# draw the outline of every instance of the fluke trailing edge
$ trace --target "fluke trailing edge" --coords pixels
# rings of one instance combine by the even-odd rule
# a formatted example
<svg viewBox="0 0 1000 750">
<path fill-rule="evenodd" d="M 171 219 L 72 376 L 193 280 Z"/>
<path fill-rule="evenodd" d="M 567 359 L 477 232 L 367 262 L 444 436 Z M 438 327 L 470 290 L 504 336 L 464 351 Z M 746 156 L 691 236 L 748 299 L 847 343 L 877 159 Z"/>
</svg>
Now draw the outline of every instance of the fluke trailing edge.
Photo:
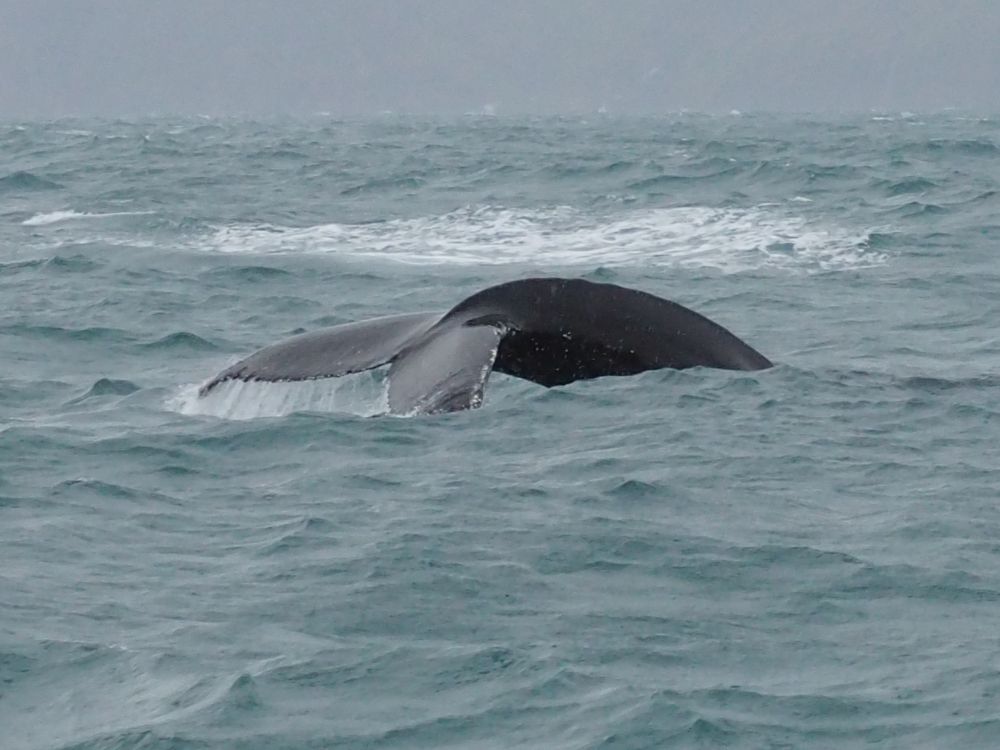
<svg viewBox="0 0 1000 750">
<path fill-rule="evenodd" d="M 549 386 L 608 375 L 628 375 L 654 369 L 702 366 L 738 370 L 756 370 L 771 367 L 771 361 L 720 325 L 681 305 L 641 291 L 579 279 L 537 278 L 509 282 L 485 289 L 463 300 L 446 313 L 419 313 L 396 315 L 340 325 L 297 336 L 264 348 L 221 372 L 199 390 L 202 397 L 224 381 L 292 381 L 341 376 L 388 365 L 388 405 L 392 413 L 436 413 L 479 407 L 489 374 L 494 370 Z"/>
</svg>

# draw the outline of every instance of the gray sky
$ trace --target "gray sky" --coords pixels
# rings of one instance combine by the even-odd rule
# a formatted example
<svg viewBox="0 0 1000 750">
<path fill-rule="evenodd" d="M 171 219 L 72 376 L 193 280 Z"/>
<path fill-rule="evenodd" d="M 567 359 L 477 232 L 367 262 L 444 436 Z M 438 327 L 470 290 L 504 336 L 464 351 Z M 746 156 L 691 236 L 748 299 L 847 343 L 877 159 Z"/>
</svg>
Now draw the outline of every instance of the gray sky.
<svg viewBox="0 0 1000 750">
<path fill-rule="evenodd" d="M 951 107 L 1000 112 L 1000 0 L 280 0 L 0 0 L 0 118 L 167 113 L 248 114 L 329 112 L 338 116 L 379 112 L 460 113 L 492 106 L 497 113 L 612 112 L 724 111 L 929 110 Z"/>
</svg>

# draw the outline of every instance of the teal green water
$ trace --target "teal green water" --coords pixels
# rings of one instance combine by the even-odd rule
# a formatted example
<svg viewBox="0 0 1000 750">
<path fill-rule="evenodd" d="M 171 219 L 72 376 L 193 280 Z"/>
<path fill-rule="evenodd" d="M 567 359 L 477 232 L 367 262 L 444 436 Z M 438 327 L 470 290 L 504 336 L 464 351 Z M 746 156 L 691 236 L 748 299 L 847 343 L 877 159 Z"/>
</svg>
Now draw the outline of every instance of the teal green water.
<svg viewBox="0 0 1000 750">
<path fill-rule="evenodd" d="M 248 120 L 174 119 L 2 123 L 0 130 L 0 721 L 5 750 L 167 748 L 717 748 L 996 747 L 1000 736 L 1000 518 L 999 505 L 1000 119 L 952 114 L 824 118 L 680 115 L 661 119 Z M 582 276 L 647 290 L 707 313 L 779 364 L 758 374 L 699 369 L 600 379 L 553 389 L 494 375 L 479 411 L 410 419 L 385 416 L 380 375 L 301 385 L 235 385 L 213 399 L 197 399 L 196 386 L 239 357 L 293 332 L 388 313 L 444 309 L 490 283 L 540 274 Z"/>
</svg>

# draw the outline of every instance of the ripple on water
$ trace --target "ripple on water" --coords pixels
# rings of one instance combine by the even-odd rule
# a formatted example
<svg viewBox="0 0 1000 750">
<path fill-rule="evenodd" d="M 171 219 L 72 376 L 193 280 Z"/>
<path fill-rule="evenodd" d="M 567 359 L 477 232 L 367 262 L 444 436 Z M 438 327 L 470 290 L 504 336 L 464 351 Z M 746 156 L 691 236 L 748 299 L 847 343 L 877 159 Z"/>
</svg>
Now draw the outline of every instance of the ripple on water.
<svg viewBox="0 0 1000 750">
<path fill-rule="evenodd" d="M 943 115 L 812 118 L 684 113 L 664 118 L 385 118 L 348 122 L 322 115 L 277 122 L 195 117 L 0 126 L 0 192 L 9 205 L 0 210 L 0 422 L 0 747 L 33 750 L 486 747 L 995 747 L 1000 726 L 996 625 L 1000 619 L 997 364 L 997 120 Z M 395 312 L 442 309 L 489 284 L 543 274 L 582 276 L 648 290 L 708 313 L 780 363 L 768 372 L 668 371 L 547 388 L 496 374 L 480 411 L 421 419 L 366 419 L 385 412 L 385 372 L 308 383 L 228 383 L 202 400 L 191 381 L 288 332 Z"/>
</svg>

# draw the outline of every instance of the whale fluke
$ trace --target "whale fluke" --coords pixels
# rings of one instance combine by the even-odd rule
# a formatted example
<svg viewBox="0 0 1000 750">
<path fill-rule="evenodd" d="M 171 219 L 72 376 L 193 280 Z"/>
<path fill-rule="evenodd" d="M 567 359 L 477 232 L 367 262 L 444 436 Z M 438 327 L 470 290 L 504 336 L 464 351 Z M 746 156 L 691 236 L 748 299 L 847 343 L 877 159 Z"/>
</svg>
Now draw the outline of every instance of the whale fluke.
<svg viewBox="0 0 1000 750">
<path fill-rule="evenodd" d="M 298 335 L 264 348 L 224 370 L 199 389 L 202 397 L 222 382 L 235 379 L 247 381 L 297 381 L 342 376 L 375 368 L 388 363 L 410 342 L 424 333 L 441 317 L 439 313 L 417 313 L 390 316 L 340 325 Z"/>
<path fill-rule="evenodd" d="M 203 396 L 226 380 L 289 381 L 341 376 L 389 364 L 389 406 L 392 413 L 437 413 L 479 407 L 489 375 L 493 370 L 550 386 L 601 376 L 634 374 L 648 370 L 702 366 L 738 370 L 758 370 L 773 366 L 767 358 L 720 325 L 686 307 L 645 292 L 580 279 L 536 278 L 509 282 L 485 289 L 463 300 L 446 313 L 411 313 L 346 324 L 300 335 L 262 349 L 219 373 L 199 390 Z"/>
</svg>

